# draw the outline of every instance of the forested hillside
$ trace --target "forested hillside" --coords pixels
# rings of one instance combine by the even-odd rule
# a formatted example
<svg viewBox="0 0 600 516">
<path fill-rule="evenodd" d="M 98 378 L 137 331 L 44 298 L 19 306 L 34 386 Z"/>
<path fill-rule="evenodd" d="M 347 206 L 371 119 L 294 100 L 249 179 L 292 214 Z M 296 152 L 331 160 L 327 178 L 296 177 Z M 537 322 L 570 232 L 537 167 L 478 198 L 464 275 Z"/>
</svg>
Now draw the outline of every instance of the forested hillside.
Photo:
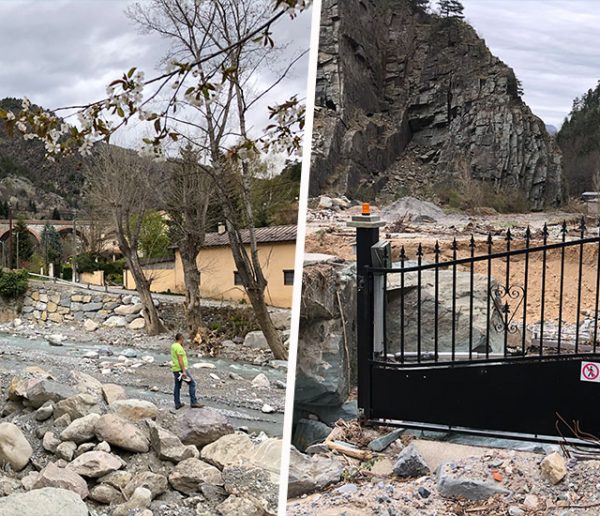
<svg viewBox="0 0 600 516">
<path fill-rule="evenodd" d="M 595 89 L 590 89 L 580 98 L 575 98 L 570 115 L 566 118 L 557 136 L 557 140 L 563 154 L 563 169 L 569 196 L 579 196 L 582 192 L 591 190 L 600 191 L 600 81 Z"/>
</svg>

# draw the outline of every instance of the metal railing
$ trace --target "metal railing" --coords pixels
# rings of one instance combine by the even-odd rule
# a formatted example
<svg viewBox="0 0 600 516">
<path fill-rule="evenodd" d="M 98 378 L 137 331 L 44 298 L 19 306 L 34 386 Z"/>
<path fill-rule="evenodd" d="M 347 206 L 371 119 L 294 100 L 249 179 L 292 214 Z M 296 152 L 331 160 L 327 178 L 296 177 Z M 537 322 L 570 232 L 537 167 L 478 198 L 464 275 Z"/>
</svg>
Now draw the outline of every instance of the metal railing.
<svg viewBox="0 0 600 516">
<path fill-rule="evenodd" d="M 428 254 L 424 245 L 419 244 L 411 257 L 403 245 L 397 263 L 392 266 L 367 266 L 364 271 L 375 284 L 386 285 L 383 289 L 375 289 L 374 296 L 383 296 L 374 315 L 375 342 L 372 349 L 371 360 L 376 363 L 402 366 L 447 364 L 451 362 L 537 359 L 565 354 L 574 355 L 597 352 L 599 298 L 600 290 L 600 222 L 591 236 L 583 218 L 577 227 L 570 230 L 566 222 L 561 225 L 555 241 L 551 241 L 546 224 L 536 239 L 529 228 L 521 232 L 506 231 L 495 238 L 491 233 L 481 242 L 472 237 L 463 243 L 454 239 L 446 249 L 436 240 Z M 582 322 L 582 312 L 585 308 L 588 318 Z M 569 317 L 564 316 L 568 307 Z"/>
</svg>

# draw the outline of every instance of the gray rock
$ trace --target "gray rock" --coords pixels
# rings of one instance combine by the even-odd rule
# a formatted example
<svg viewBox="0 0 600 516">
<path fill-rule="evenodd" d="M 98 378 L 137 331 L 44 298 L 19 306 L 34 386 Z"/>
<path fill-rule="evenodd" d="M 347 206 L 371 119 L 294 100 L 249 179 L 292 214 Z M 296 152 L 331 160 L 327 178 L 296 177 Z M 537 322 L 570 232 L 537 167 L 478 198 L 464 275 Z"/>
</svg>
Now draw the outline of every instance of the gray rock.
<svg viewBox="0 0 600 516">
<path fill-rule="evenodd" d="M 400 438 L 404 431 L 403 429 L 398 429 L 392 431 L 385 435 L 380 437 L 373 440 L 369 443 L 368 448 L 376 452 L 381 452 L 385 449 L 391 444 L 399 438 Z"/>
<path fill-rule="evenodd" d="M 443 464 L 438 468 L 437 488 L 440 495 L 446 498 L 465 498 L 471 500 L 483 500 L 499 494 L 504 495 L 511 494 L 509 491 L 498 485 L 466 477 L 463 472 L 460 476 L 453 473 L 452 468 L 447 464 Z"/>
<path fill-rule="evenodd" d="M 227 418 L 215 410 L 206 407 L 199 409 L 189 410 L 180 415 L 177 422 L 177 427 L 176 434 L 184 444 L 193 444 L 200 448 L 215 441 L 221 437 L 228 434 L 233 433 L 233 428 Z"/>
<path fill-rule="evenodd" d="M 82 311 L 87 312 L 93 312 L 101 310 L 103 307 L 103 303 L 87 303 L 82 305 Z"/>
<path fill-rule="evenodd" d="M 268 350 L 269 348 L 267 341 L 262 331 L 253 331 L 248 333 L 245 337 L 244 342 L 244 346 L 249 347 L 255 349 L 261 349 Z"/>
<path fill-rule="evenodd" d="M 67 468 L 82 476 L 92 478 L 99 478 L 113 471 L 120 469 L 123 465 L 122 459 L 112 454 L 100 451 L 91 451 L 83 454 L 78 457 L 69 464 Z"/>
<path fill-rule="evenodd" d="M 319 263 L 304 267 L 303 278 L 304 289 L 307 294 L 303 298 L 299 332 L 295 398 L 296 410 L 315 413 L 318 408 L 325 412 L 341 406 L 348 397 L 355 372 L 350 368 L 354 362 L 354 347 L 349 344 L 355 340 L 355 273 L 352 267 L 334 263 Z M 336 284 L 335 289 L 329 287 Z M 338 302 L 338 294 L 342 302 Z"/>
<path fill-rule="evenodd" d="M 72 420 L 85 416 L 91 413 L 100 414 L 101 411 L 98 405 L 98 398 L 92 394 L 86 393 L 80 393 L 66 399 L 59 401 L 54 409 L 55 417 L 59 417 L 68 413 Z"/>
<path fill-rule="evenodd" d="M 54 405 L 50 400 L 35 411 L 34 418 L 35 420 L 41 422 L 45 421 L 51 417 L 52 417 L 54 410 Z"/>
<path fill-rule="evenodd" d="M 56 453 L 57 457 L 69 462 L 73 459 L 77 445 L 74 441 L 66 441 L 58 445 L 56 449 Z M 49 486 L 52 487 L 60 487 L 58 486 Z"/>
<path fill-rule="evenodd" d="M 184 445 L 176 435 L 161 427 L 155 422 L 148 420 L 147 422 L 149 430 L 151 447 L 156 453 L 160 459 L 177 463 L 189 458 L 196 458 L 200 455 L 196 447 L 191 445 Z"/>
<path fill-rule="evenodd" d="M 394 474 L 400 477 L 407 478 L 424 476 L 430 474 L 430 469 L 426 462 L 417 449 L 411 444 L 402 450 L 399 455 L 393 468 Z"/>
<path fill-rule="evenodd" d="M 77 393 L 70 387 L 51 380 L 43 380 L 36 383 L 27 390 L 26 397 L 33 408 L 38 408 L 49 401 L 57 402 L 70 397 Z"/>
<path fill-rule="evenodd" d="M 192 495 L 197 492 L 202 484 L 208 484 L 218 486 L 222 486 L 224 482 L 220 471 L 215 467 L 194 457 L 180 462 L 170 474 L 168 478 L 169 482 L 173 488 L 185 494 Z"/>
<path fill-rule="evenodd" d="M 62 441 L 56 437 L 54 433 L 50 431 L 44 433 L 42 441 L 42 445 L 45 450 L 51 453 L 55 453 L 58 446 Z"/>
<path fill-rule="evenodd" d="M 68 490 L 77 494 L 81 499 L 85 499 L 88 495 L 88 487 L 86 481 L 78 474 L 71 470 L 57 467 L 54 463 L 49 463 L 45 468 L 41 470 L 37 479 L 33 485 L 33 489 L 49 488 L 59 488 Z"/>
<path fill-rule="evenodd" d="M 106 484 L 98 484 L 92 488 L 89 492 L 89 498 L 93 500 L 106 505 L 123 503 L 124 499 L 120 491 L 114 487 L 110 485 Z"/>
<path fill-rule="evenodd" d="M 88 511 L 87 507 L 79 495 L 69 490 L 57 488 L 48 487 L 40 489 L 36 489 L 25 493 L 14 494 L 0 499 L 0 516 L 13 516 L 17 514 L 23 514 L 23 508 L 27 508 L 26 516 L 49 516 L 49 514 L 57 514 L 67 516 L 88 516 Z M 47 512 L 51 509 L 52 513 Z"/>
<path fill-rule="evenodd" d="M 300 419 L 295 426 L 293 438 L 293 444 L 302 452 L 312 445 L 318 443 L 322 443 L 328 436 L 331 432 L 332 428 L 319 421 L 308 419 Z"/>
<path fill-rule="evenodd" d="M 330 485 L 339 482 L 345 465 L 338 459 L 334 457 L 310 456 L 301 453 L 292 446 L 290 452 L 289 480 L 288 481 L 288 497 L 298 497 L 305 494 L 321 490 Z"/>
<path fill-rule="evenodd" d="M 5 422 L 0 424 L 0 466 L 10 465 L 14 471 L 21 471 L 28 463 L 33 453 L 32 447 L 20 429 L 13 423 Z"/>
<path fill-rule="evenodd" d="M 60 434 L 62 440 L 68 441 L 72 441 L 79 444 L 92 440 L 95 436 L 95 429 L 97 421 L 100 419 L 100 414 L 93 413 L 77 419 L 71 422 Z"/>
<path fill-rule="evenodd" d="M 334 493 L 341 495 L 350 495 L 355 493 L 358 491 L 358 487 L 356 484 L 352 483 L 347 483 L 349 484 L 345 484 L 334 490 Z"/>
<path fill-rule="evenodd" d="M 147 437 L 137 426 L 116 414 L 105 414 L 95 423 L 95 433 L 97 438 L 101 441 L 106 441 L 111 445 L 131 452 L 146 453 L 149 449 L 149 443 Z"/>
</svg>

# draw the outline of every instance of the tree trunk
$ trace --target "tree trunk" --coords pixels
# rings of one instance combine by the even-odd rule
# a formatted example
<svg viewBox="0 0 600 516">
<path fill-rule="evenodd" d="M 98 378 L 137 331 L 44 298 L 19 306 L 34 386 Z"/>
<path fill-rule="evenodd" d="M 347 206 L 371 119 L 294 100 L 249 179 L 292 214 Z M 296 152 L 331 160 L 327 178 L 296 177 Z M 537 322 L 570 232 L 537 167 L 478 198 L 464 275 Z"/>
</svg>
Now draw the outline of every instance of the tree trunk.
<svg viewBox="0 0 600 516">
<path fill-rule="evenodd" d="M 200 292 L 200 273 L 197 266 L 196 255 L 193 250 L 184 245 L 180 247 L 181 256 L 184 273 L 184 280 L 186 291 L 184 306 L 187 326 L 190 333 L 190 337 L 193 341 L 197 335 L 202 334 L 203 327 Z"/>
<path fill-rule="evenodd" d="M 276 329 L 269 314 L 267 306 L 264 299 L 264 293 L 259 290 L 247 289 L 247 293 L 249 298 L 259 325 L 276 360 L 288 360 L 287 353 L 279 332 Z"/>
<path fill-rule="evenodd" d="M 150 290 L 150 284 L 145 276 L 142 268 L 136 255 L 126 255 L 125 258 L 134 278 L 136 285 L 136 290 L 144 308 L 143 313 L 146 324 L 146 333 L 151 336 L 166 332 L 166 329 L 160 319 L 156 308 L 154 305 L 152 296 Z"/>
</svg>

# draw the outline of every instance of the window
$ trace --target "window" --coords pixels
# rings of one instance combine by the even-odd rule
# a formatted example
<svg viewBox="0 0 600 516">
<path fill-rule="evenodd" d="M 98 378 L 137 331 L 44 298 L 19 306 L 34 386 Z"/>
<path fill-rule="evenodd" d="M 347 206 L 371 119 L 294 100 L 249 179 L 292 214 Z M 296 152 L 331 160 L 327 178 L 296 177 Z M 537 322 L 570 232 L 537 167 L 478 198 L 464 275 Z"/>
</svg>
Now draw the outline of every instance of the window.
<svg viewBox="0 0 600 516">
<path fill-rule="evenodd" d="M 288 285 L 290 286 L 294 284 L 294 270 L 285 270 L 283 271 L 284 277 L 284 285 Z"/>
<path fill-rule="evenodd" d="M 240 275 L 238 271 L 234 271 L 234 285 L 243 285 L 243 283 Z"/>
</svg>

